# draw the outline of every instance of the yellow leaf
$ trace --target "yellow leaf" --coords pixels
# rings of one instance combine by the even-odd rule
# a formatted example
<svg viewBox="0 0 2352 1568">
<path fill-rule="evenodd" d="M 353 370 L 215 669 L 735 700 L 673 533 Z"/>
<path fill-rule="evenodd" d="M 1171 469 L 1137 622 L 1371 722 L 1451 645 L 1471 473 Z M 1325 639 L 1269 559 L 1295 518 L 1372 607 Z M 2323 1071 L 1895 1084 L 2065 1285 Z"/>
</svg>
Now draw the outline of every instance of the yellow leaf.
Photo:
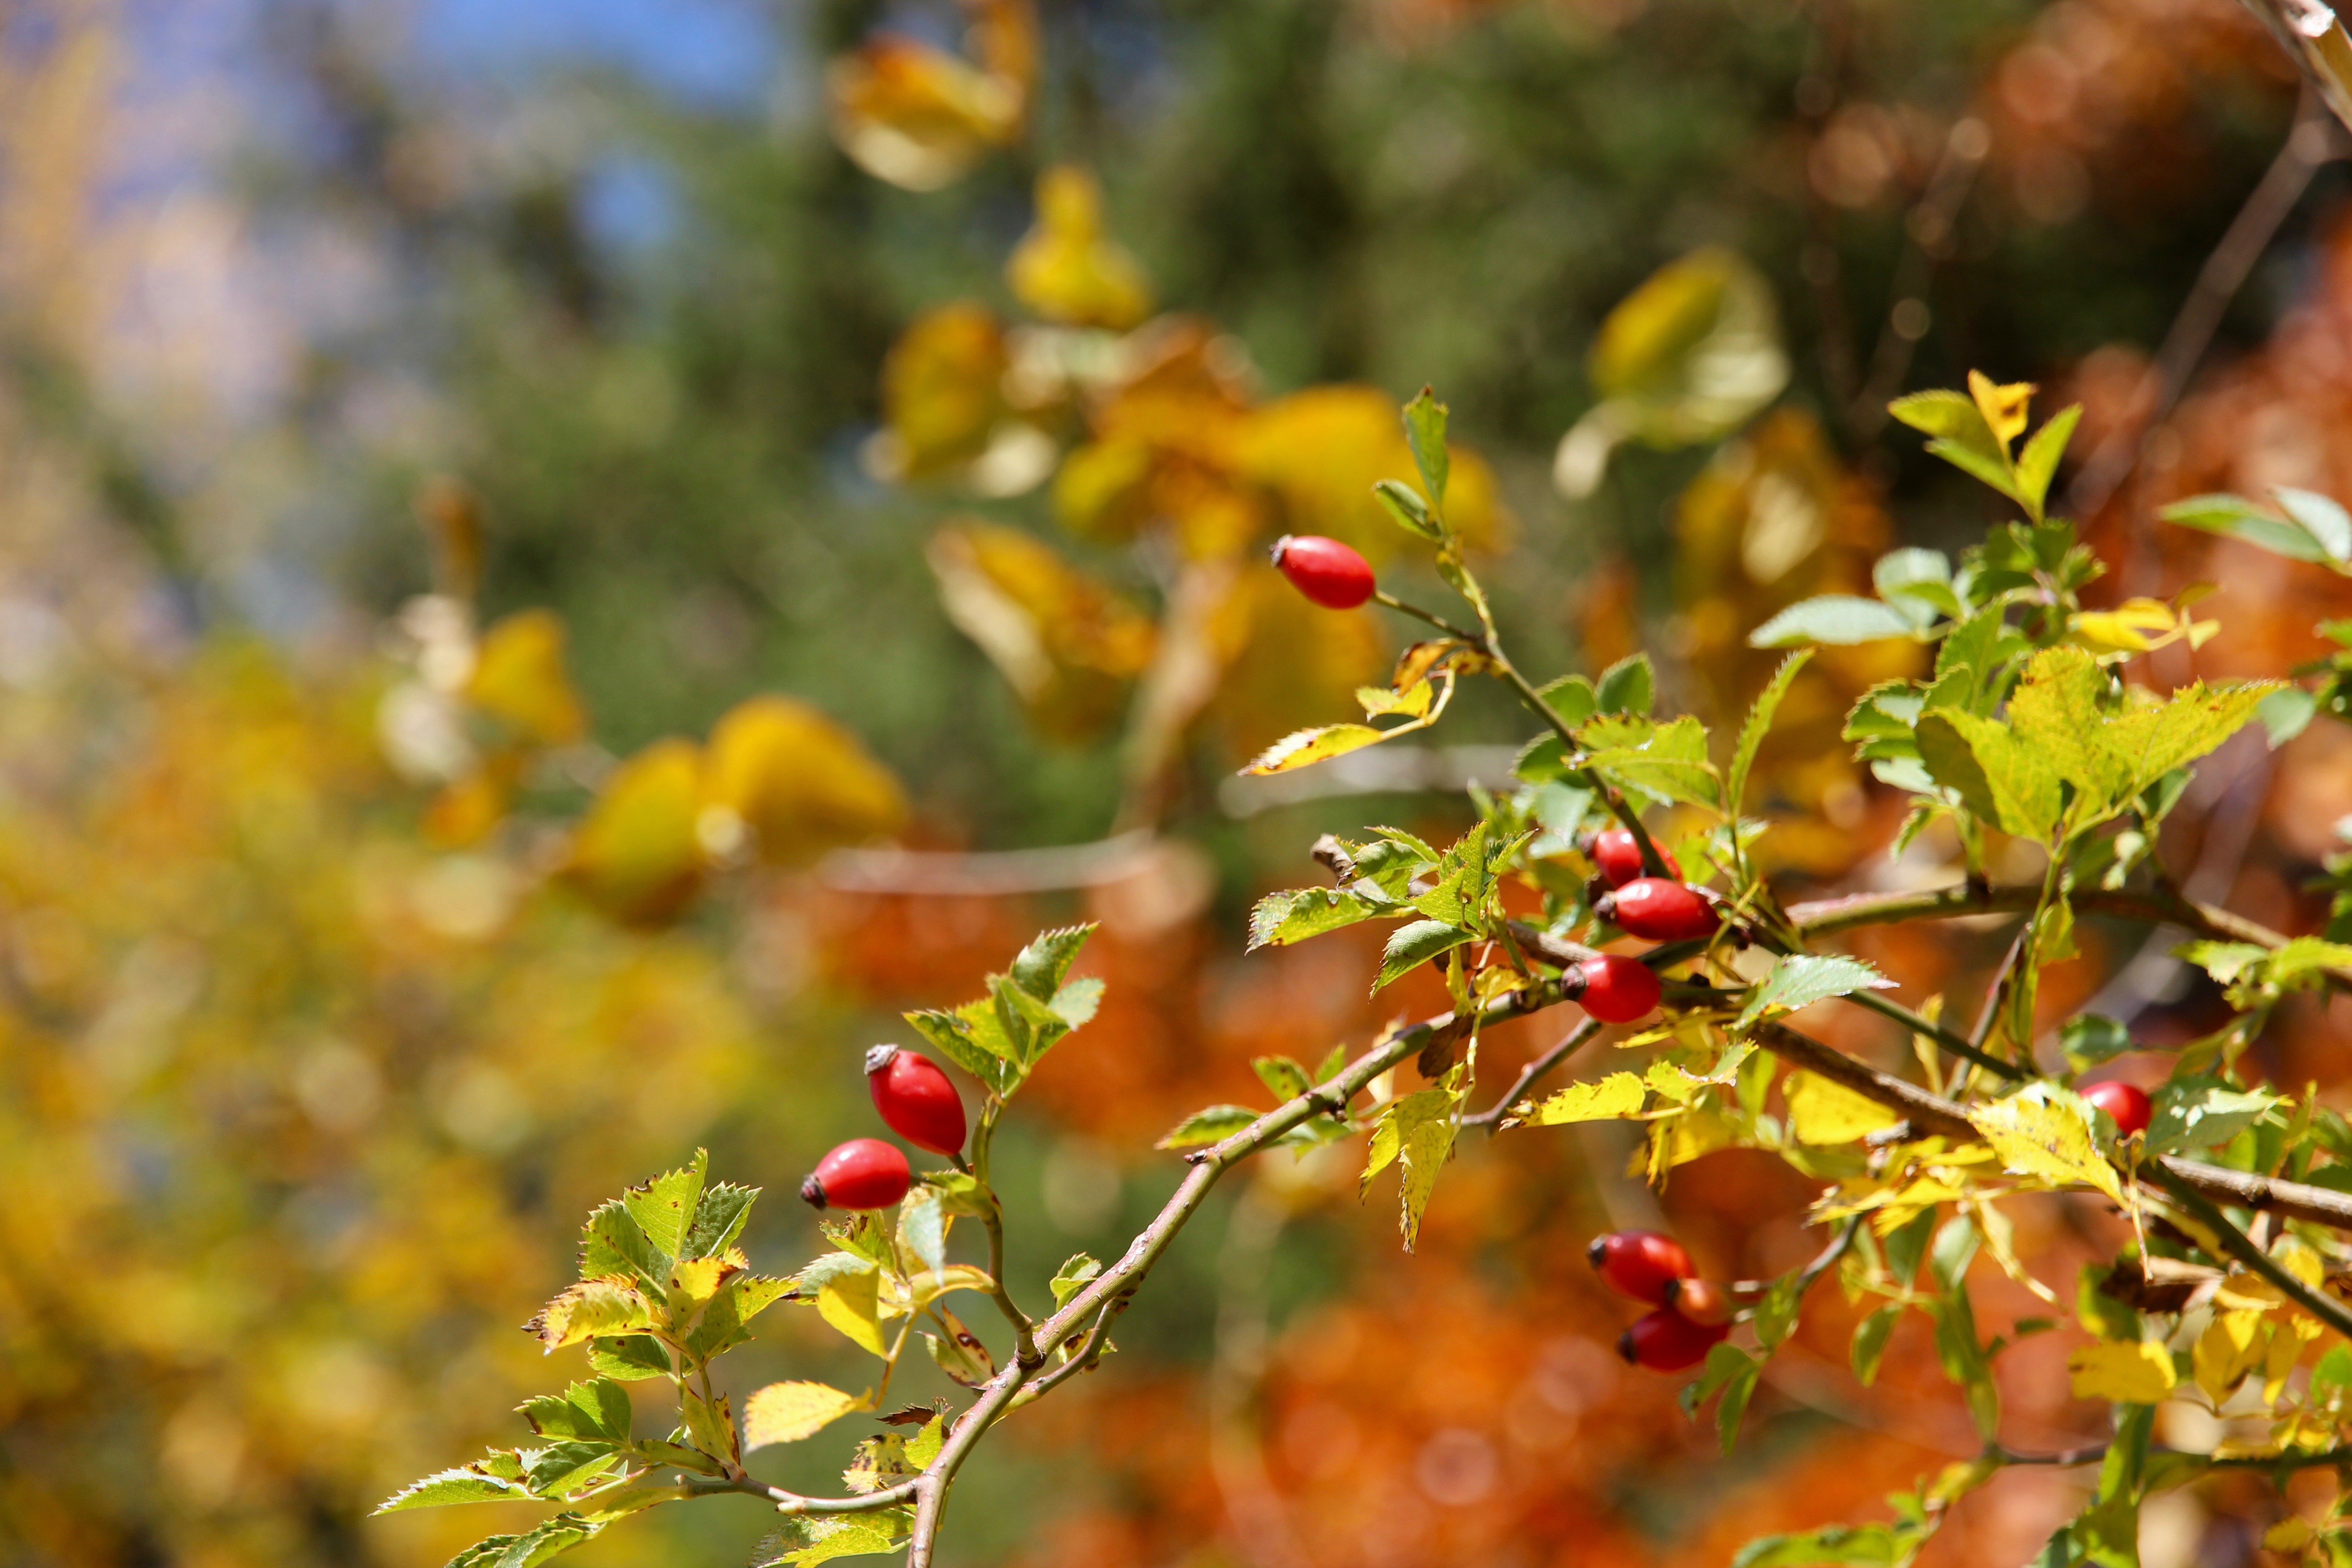
<svg viewBox="0 0 2352 1568">
<path fill-rule="evenodd" d="M 845 153 L 869 174 L 909 190 L 935 190 L 961 175 L 992 147 L 1009 144 L 1022 130 L 1034 58 L 1034 24 L 1025 3 L 987 5 L 981 36 L 985 58 L 980 67 L 911 38 L 884 35 L 831 63 L 826 75 L 833 131 Z"/>
<path fill-rule="evenodd" d="M 525 1328 L 541 1342 L 547 1353 L 596 1335 L 651 1325 L 649 1304 L 634 1286 L 620 1278 L 601 1278 L 574 1283 L 557 1296 Z"/>
<path fill-rule="evenodd" d="M 1376 565 L 1413 545 L 1373 496 L 1372 487 L 1382 479 L 1417 485 L 1415 468 L 1393 398 L 1379 388 L 1351 384 L 1310 387 L 1255 409 L 1235 437 L 1234 457 L 1243 475 L 1274 492 L 1288 531 L 1336 536 L 1363 552 Z M 1456 537 L 1474 549 L 1495 550 L 1506 543 L 1511 525 L 1491 468 L 1475 453 L 1449 443 L 1450 471 L 1444 514 Z"/>
<path fill-rule="evenodd" d="M 482 637 L 464 695 L 474 707 L 508 725 L 522 741 L 540 745 L 560 745 L 577 741 L 586 731 L 585 712 L 564 670 L 565 630 L 559 617 L 545 610 L 527 610 L 501 620 Z"/>
<path fill-rule="evenodd" d="M 1359 688 L 1356 698 L 1369 718 L 1400 715 L 1416 719 L 1428 717 L 1435 689 L 1428 679 L 1417 679 L 1402 691 L 1370 686 Z"/>
<path fill-rule="evenodd" d="M 1362 724 L 1338 724 L 1297 731 L 1276 742 L 1240 770 L 1244 774 L 1263 775 L 1293 771 L 1377 743 L 1387 736 L 1385 731 Z"/>
<path fill-rule="evenodd" d="M 2266 1314 L 2259 1311 L 2217 1311 L 2194 1347 L 2191 1368 L 2198 1386 L 2217 1405 L 2225 1401 L 2250 1370 L 2263 1360 L 2267 1350 Z"/>
<path fill-rule="evenodd" d="M 2136 597 L 2110 611 L 2088 611 L 2076 614 L 2071 629 L 2072 640 L 2098 653 L 2143 653 L 2180 635 L 2182 622 L 2172 609 L 2158 600 Z"/>
<path fill-rule="evenodd" d="M 2298 1516 L 2291 1515 L 2266 1529 L 2262 1538 L 2262 1545 L 2269 1551 L 2284 1553 L 2300 1552 L 2314 1538 L 2314 1531 L 2310 1524 Z"/>
<path fill-rule="evenodd" d="M 1039 316 L 1063 324 L 1125 330 L 1150 315 L 1152 301 L 1140 267 L 1130 254 L 1103 235 L 1100 192 L 1092 175 L 1074 166 L 1061 165 L 1047 169 L 1039 178 L 1036 192 L 1036 224 L 1013 250 L 1007 263 L 1007 281 L 1013 294 Z"/>
<path fill-rule="evenodd" d="M 1848 1142 L 1896 1123 L 1901 1118 L 1883 1106 L 1828 1079 L 1799 1071 L 1790 1076 L 1785 1090 L 1791 1135 L 1801 1144 L 1828 1145 Z"/>
<path fill-rule="evenodd" d="M 835 1276 L 826 1280 L 819 1291 L 817 1309 L 823 1320 L 868 1352 L 880 1356 L 887 1353 L 878 1321 L 878 1268 Z"/>
<path fill-rule="evenodd" d="M 1686 1110 L 1653 1128 L 1653 1137 L 1663 1145 L 1665 1167 L 1676 1166 L 1732 1145 L 1736 1137 L 1735 1131 L 1725 1119 L 1710 1110 L 1698 1108 Z"/>
<path fill-rule="evenodd" d="M 885 357 L 880 383 L 886 434 L 871 465 L 889 479 L 919 479 L 954 471 L 986 451 L 998 424 L 1009 412 L 1003 388 L 1009 359 L 1001 327 L 988 309 L 971 302 L 956 302 L 932 309 L 911 322 Z"/>
<path fill-rule="evenodd" d="M 853 733 L 809 704 L 776 695 L 749 700 L 724 715 L 712 731 L 704 773 L 706 804 L 730 812 L 754 833 L 761 858 L 772 864 L 803 864 L 829 848 L 889 836 L 904 826 L 906 797 L 896 777 L 871 756 Z"/>
<path fill-rule="evenodd" d="M 2113 1403 L 2149 1405 L 2162 1401 L 2175 1386 L 2176 1376 L 2171 1357 L 2162 1345 L 2136 1341 L 2095 1344 L 2076 1351 L 2069 1359 L 2073 1394 L 2077 1398 L 2106 1400 Z"/>
<path fill-rule="evenodd" d="M 819 1383 L 799 1381 L 772 1384 L 751 1393 L 745 1405 L 743 1419 L 743 1447 L 749 1449 L 804 1439 L 836 1419 L 866 1407 L 869 1396 L 850 1394 Z"/>
<path fill-rule="evenodd" d="M 1640 1112 L 1646 1090 L 1643 1080 L 1630 1071 L 1620 1071 L 1596 1081 L 1571 1084 L 1550 1096 L 1527 1119 L 1526 1126 L 1547 1126 L 1594 1121 L 1627 1119 Z"/>
<path fill-rule="evenodd" d="M 1997 385 L 1982 374 L 1972 370 L 1969 373 L 1968 383 L 1972 398 L 2004 450 L 2027 426 L 2029 404 L 2037 388 L 2032 383 Z"/>
<path fill-rule="evenodd" d="M 1969 1118 L 2012 1173 L 2056 1185 L 2080 1183 L 2095 1188 L 2120 1205 L 2124 1201 L 2116 1174 L 2094 1143 L 2084 1109 L 2072 1095 L 2044 1100 L 2028 1091 L 1972 1110 Z"/>
<path fill-rule="evenodd" d="M 633 923 L 655 923 L 675 915 L 697 892 L 703 868 L 703 852 L 696 831 L 701 805 L 701 763 L 699 750 L 689 741 L 672 739 L 655 743 L 614 769 L 574 833 L 565 874 L 593 902 L 617 919 Z"/>
</svg>

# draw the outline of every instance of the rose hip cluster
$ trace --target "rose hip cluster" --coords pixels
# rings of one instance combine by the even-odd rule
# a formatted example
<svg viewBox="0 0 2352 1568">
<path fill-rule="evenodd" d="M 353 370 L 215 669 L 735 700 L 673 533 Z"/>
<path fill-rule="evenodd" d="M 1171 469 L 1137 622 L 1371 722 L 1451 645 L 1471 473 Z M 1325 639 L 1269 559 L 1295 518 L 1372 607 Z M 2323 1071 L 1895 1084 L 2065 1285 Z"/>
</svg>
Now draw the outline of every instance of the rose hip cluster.
<svg viewBox="0 0 2352 1568">
<path fill-rule="evenodd" d="M 1682 882 L 1645 874 L 1638 845 L 1628 829 L 1615 827 L 1589 836 L 1581 843 L 1606 889 L 1593 902 L 1595 913 L 1634 937 L 1656 942 L 1712 938 L 1720 923 L 1714 903 L 1705 895 Z M 1602 953 L 1580 964 L 1580 1004 L 1591 1016 L 1607 1023 L 1628 1023 L 1645 1016 L 1657 1005 L 1661 987 L 1655 973 L 1637 958 Z"/>
<path fill-rule="evenodd" d="M 960 1152 L 966 1136 L 966 1115 L 959 1093 L 943 1070 L 926 1057 L 884 1043 L 868 1051 L 865 1065 L 872 1100 L 887 1126 L 919 1147 L 952 1157 Z M 903 1199 L 913 1182 L 908 1160 L 898 1147 L 877 1139 L 861 1138 L 844 1142 L 826 1153 L 801 1187 L 801 1196 L 816 1208 L 887 1209 Z"/>
<path fill-rule="evenodd" d="M 1593 1240 L 1586 1255 L 1604 1283 L 1622 1295 L 1654 1308 L 1627 1329 L 1618 1342 L 1618 1352 L 1627 1363 L 1664 1373 L 1685 1371 L 1703 1362 L 1711 1347 L 1727 1337 L 1735 1307 L 1729 1292 L 1721 1285 L 1699 1279 L 1685 1249 L 1672 1238 L 1654 1232 L 1631 1231 L 1605 1235 Z"/>
</svg>

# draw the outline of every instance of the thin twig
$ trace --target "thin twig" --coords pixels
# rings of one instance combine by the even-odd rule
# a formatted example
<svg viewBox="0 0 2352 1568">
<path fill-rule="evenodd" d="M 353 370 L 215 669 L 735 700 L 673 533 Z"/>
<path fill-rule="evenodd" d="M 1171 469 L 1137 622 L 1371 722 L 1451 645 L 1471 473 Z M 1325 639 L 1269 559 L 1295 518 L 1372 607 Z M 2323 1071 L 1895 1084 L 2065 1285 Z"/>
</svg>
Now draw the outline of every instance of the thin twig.
<svg viewBox="0 0 2352 1568">
<path fill-rule="evenodd" d="M 1599 1020 L 1588 1016 L 1549 1049 L 1527 1065 L 1507 1090 L 1486 1110 L 1462 1118 L 1459 1125 L 1465 1129 L 1477 1127 L 1492 1132 L 1496 1125 L 1535 1081 L 1554 1069 L 1600 1033 L 1602 1026 Z"/>
</svg>

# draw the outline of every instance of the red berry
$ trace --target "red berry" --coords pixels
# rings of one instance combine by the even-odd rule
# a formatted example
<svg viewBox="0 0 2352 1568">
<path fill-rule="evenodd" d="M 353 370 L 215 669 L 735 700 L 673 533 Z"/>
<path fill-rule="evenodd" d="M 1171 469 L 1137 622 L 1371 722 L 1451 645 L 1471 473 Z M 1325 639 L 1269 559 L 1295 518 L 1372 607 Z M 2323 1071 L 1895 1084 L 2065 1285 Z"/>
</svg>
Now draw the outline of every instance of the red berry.
<svg viewBox="0 0 2352 1568">
<path fill-rule="evenodd" d="M 1603 953 L 1583 961 L 1576 970 L 1583 984 L 1578 1000 L 1588 1015 L 1604 1023 L 1629 1023 L 1646 1016 L 1658 1005 L 1662 985 L 1655 973 L 1633 957 Z"/>
<path fill-rule="evenodd" d="M 953 1155 L 961 1150 L 966 1135 L 966 1113 L 957 1089 L 941 1068 L 927 1058 L 889 1044 L 876 1045 L 866 1056 L 866 1069 L 874 1103 L 886 1124 L 911 1143 L 941 1154 Z"/>
<path fill-rule="evenodd" d="M 1623 828 L 1611 828 L 1600 832 L 1593 837 L 1588 854 L 1602 879 L 1614 889 L 1645 874 L 1638 845 L 1631 831 Z"/>
<path fill-rule="evenodd" d="M 1371 566 L 1359 552 L 1345 543 L 1329 537 L 1285 535 L 1275 542 L 1271 553 L 1273 563 L 1300 593 L 1315 604 L 1336 610 L 1352 609 L 1367 602 L 1376 590 Z"/>
<path fill-rule="evenodd" d="M 913 1182 L 908 1163 L 903 1152 L 894 1145 L 874 1139 L 856 1139 L 838 1145 L 824 1156 L 800 1189 L 803 1199 L 819 1209 L 836 1207 L 853 1210 L 883 1209 L 903 1199 Z"/>
<path fill-rule="evenodd" d="M 2106 1113 L 2115 1123 L 2120 1137 L 2127 1138 L 2145 1131 L 2150 1121 L 2151 1107 L 2148 1096 L 2137 1088 L 2119 1081 L 2104 1081 L 2082 1088 L 2078 1092 L 2085 1101 Z"/>
<path fill-rule="evenodd" d="M 1632 1299 L 1657 1307 L 1665 1303 L 1669 1282 L 1696 1277 L 1696 1272 L 1685 1249 L 1673 1238 L 1654 1232 L 1629 1231 L 1599 1236 L 1588 1247 L 1587 1257 L 1605 1285 Z"/>
<path fill-rule="evenodd" d="M 1712 904 L 1698 891 L 1680 882 L 1654 877 L 1640 877 L 1624 884 L 1595 903 L 1595 912 L 1633 936 L 1649 941 L 1665 942 L 1712 937 L 1721 923 Z"/>
<path fill-rule="evenodd" d="M 1627 1363 L 1662 1373 L 1672 1373 L 1690 1369 L 1704 1361 L 1709 1350 L 1728 1336 L 1728 1324 L 1706 1325 L 1694 1322 L 1673 1310 L 1662 1309 L 1645 1315 L 1628 1328 L 1618 1341 L 1618 1352 Z"/>
</svg>

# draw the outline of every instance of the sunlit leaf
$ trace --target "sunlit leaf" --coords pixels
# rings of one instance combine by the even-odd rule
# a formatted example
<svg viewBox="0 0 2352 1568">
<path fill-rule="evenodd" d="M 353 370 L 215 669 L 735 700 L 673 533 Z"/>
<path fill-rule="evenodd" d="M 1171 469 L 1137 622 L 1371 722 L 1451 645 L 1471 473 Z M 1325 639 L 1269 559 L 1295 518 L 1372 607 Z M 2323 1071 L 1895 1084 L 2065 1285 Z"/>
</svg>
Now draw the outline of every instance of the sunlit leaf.
<svg viewBox="0 0 2352 1568">
<path fill-rule="evenodd" d="M 1007 263 L 1006 280 L 1015 297 L 1043 319 L 1066 324 L 1123 330 L 1141 321 L 1152 310 L 1149 285 L 1134 256 L 1108 238 L 1104 230 L 1099 188 L 1091 174 L 1072 165 L 1055 165 L 1039 175 L 1035 193 L 1036 224 L 1014 248 Z"/>
<path fill-rule="evenodd" d="M 2117 1175 L 2092 1140 L 2090 1107 L 2072 1092 L 2039 1084 L 2002 1100 L 1971 1108 L 1969 1119 L 2012 1173 L 2059 1185 L 2080 1184 L 2092 1186 L 2119 1205 L 2124 1201 Z"/>
<path fill-rule="evenodd" d="M 2119 1404 L 2148 1405 L 2159 1402 L 2169 1394 L 2177 1382 L 2172 1358 L 2163 1345 L 2135 1340 L 2097 1343 L 2076 1350 L 2068 1359 L 2072 1393 L 2078 1398 L 2104 1400 Z"/>
</svg>

